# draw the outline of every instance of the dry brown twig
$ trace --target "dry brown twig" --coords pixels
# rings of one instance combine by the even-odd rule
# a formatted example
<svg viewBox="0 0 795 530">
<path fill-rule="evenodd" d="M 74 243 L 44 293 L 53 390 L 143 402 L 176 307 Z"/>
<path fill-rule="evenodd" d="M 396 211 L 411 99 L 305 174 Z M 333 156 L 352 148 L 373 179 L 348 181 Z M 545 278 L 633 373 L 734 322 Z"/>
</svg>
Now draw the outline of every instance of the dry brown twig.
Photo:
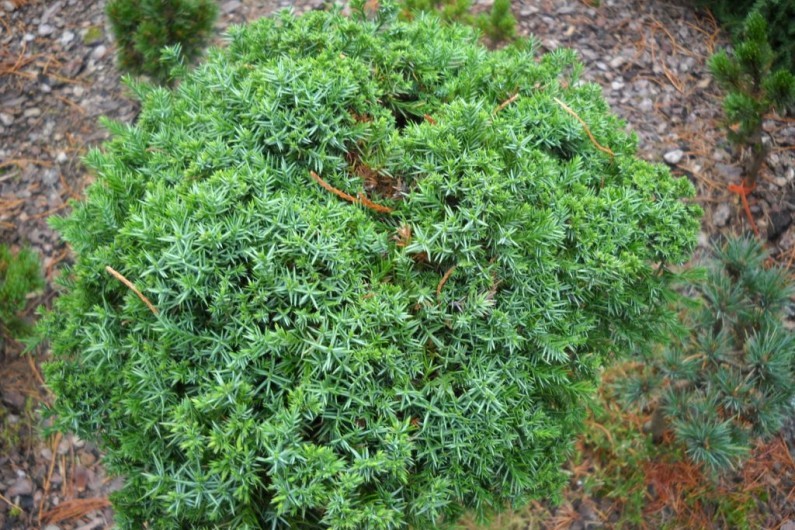
<svg viewBox="0 0 795 530">
<path fill-rule="evenodd" d="M 352 196 L 334 187 L 329 184 L 313 171 L 310 172 L 311 177 L 326 190 L 343 199 L 354 204 L 360 204 L 364 206 L 380 213 L 391 213 L 393 209 L 373 202 L 360 193 L 358 198 Z"/>
<path fill-rule="evenodd" d="M 520 94 L 517 90 L 516 92 L 507 99 L 498 105 L 493 112 L 493 114 L 497 114 L 506 107 L 518 99 Z"/>
<path fill-rule="evenodd" d="M 585 121 L 572 109 L 558 98 L 553 97 L 553 100 L 557 103 L 568 113 L 578 120 L 583 127 L 593 145 L 599 150 L 608 154 L 611 158 L 615 156 L 612 150 L 607 147 L 602 146 L 594 137 Z"/>
<path fill-rule="evenodd" d="M 120 281 L 137 295 L 147 306 L 153 313 L 153 314 L 157 315 L 159 312 L 155 306 L 136 288 L 132 282 L 131 282 L 120 273 L 111 267 L 106 265 L 106 271 L 108 272 Z"/>
</svg>

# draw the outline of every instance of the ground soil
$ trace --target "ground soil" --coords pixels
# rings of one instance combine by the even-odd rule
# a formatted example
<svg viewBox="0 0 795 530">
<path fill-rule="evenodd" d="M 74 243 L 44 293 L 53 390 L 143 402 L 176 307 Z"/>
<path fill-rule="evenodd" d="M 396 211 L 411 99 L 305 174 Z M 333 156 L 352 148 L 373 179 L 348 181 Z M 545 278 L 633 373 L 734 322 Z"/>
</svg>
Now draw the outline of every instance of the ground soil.
<svg viewBox="0 0 795 530">
<path fill-rule="evenodd" d="M 40 253 L 48 285 L 29 305 L 50 304 L 59 265 L 70 260 L 69 251 L 47 224 L 47 217 L 68 213 L 70 199 L 79 200 L 91 178 L 80 158 L 109 136 L 98 120 L 102 116 L 128 123 L 136 118 L 138 107 L 120 81 L 121 75 L 114 63 L 114 47 L 103 13 L 105 3 L 91 0 L 0 0 L 0 241 L 16 246 L 29 245 Z M 585 65 L 584 78 L 600 85 L 610 105 L 638 135 L 640 156 L 670 166 L 673 172 L 691 180 L 699 190 L 696 200 L 706 210 L 699 242 L 702 248 L 723 234 L 747 231 L 750 225 L 738 197 L 727 186 L 741 183 L 741 156 L 727 143 L 721 121 L 721 93 L 708 72 L 706 58 L 728 42 L 712 17 L 685 3 L 655 0 L 576 0 L 529 0 L 512 2 L 521 33 L 535 35 L 543 52 L 563 46 L 576 49 Z M 38 347 L 31 356 L 22 357 L 20 344 L 5 340 L 0 365 L 0 529 L 90 530 L 112 527 L 112 512 L 106 496 L 120 485 L 120 480 L 105 476 L 96 446 L 68 434 L 43 437 L 35 433 L 41 421 L 39 407 L 50 399 L 37 366 L 47 351 Z M 758 229 L 777 262 L 789 268 L 795 258 L 795 119 L 771 115 L 764 126 L 771 153 L 748 206 Z M 325 1 L 223 0 L 217 25 L 218 45 L 225 28 L 289 6 L 298 11 L 323 8 Z M 524 521 L 521 527 L 587 528 L 611 524 L 598 515 L 599 501 L 578 499 L 574 511 L 581 514 L 565 524 Z M 785 524 L 785 511 L 794 512 L 786 499 L 776 507 L 783 512 L 773 520 Z M 476 2 L 475 9 L 488 10 L 490 0 Z M 788 456 L 793 437 L 782 438 Z"/>
</svg>

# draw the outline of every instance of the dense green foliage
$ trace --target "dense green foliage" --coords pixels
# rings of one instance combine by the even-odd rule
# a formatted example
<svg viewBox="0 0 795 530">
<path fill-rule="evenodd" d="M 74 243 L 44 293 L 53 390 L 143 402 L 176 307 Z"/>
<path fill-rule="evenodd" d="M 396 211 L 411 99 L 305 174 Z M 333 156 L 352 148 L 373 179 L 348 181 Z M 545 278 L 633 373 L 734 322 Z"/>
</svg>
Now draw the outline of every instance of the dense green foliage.
<svg viewBox="0 0 795 530">
<path fill-rule="evenodd" d="M 716 79 L 728 92 L 724 101 L 724 110 L 729 130 L 729 137 L 733 142 L 750 148 L 751 154 L 746 165 L 746 177 L 753 182 L 756 178 L 767 153 L 762 137 L 762 130 L 764 115 L 774 109 L 781 111 L 795 102 L 795 75 L 783 69 L 772 71 L 773 52 L 767 38 L 767 25 L 761 14 L 754 12 L 747 18 L 742 40 L 735 43 L 734 52 L 731 56 L 722 49 L 710 59 L 709 66 Z"/>
<path fill-rule="evenodd" d="M 26 326 L 18 315 L 26 307 L 28 294 L 43 287 L 43 283 L 38 256 L 29 249 L 23 249 L 16 253 L 12 252 L 6 244 L 0 244 L 0 331 L 18 335 L 25 332 Z"/>
<path fill-rule="evenodd" d="M 186 61 L 191 61 L 200 55 L 206 42 L 209 38 L 217 15 L 217 7 L 214 0 L 109 0 L 106 9 L 117 44 L 119 64 L 122 68 L 138 75 L 143 74 L 148 76 L 158 83 L 169 84 L 171 64 L 163 60 L 163 48 L 169 46 L 179 46 Z"/>
<path fill-rule="evenodd" d="M 656 405 L 668 420 L 692 460 L 714 471 L 731 467 L 747 452 L 756 437 L 769 437 L 780 429 L 784 420 L 792 416 L 795 393 L 795 341 L 792 333 L 782 325 L 784 308 L 793 292 L 785 269 L 765 267 L 766 254 L 758 243 L 751 239 L 732 239 L 716 251 L 705 278 L 693 282 L 690 288 L 698 304 L 683 311 L 683 324 L 691 331 L 677 340 L 661 354 L 647 354 L 645 371 L 624 383 L 625 395 L 633 402 Z"/>
<path fill-rule="evenodd" d="M 795 74 L 795 2 L 791 0 L 697 0 L 697 4 L 710 9 L 729 32 L 737 38 L 741 37 L 748 15 L 753 12 L 761 14 L 769 26 L 769 39 L 775 56 L 773 65 L 777 68 L 786 68 Z"/>
<path fill-rule="evenodd" d="M 388 5 L 373 20 L 315 11 L 299 19 L 288 13 L 231 30 L 228 48 L 210 50 L 207 62 L 186 75 L 174 91 L 134 84 L 143 108 L 135 126 L 108 123 L 114 138 L 86 158 L 97 179 L 70 217 L 53 221 L 74 250 L 77 260 L 46 323 L 54 360 L 45 367 L 59 426 L 100 442 L 110 471 L 128 477 L 115 500 L 119 528 L 241 528 L 428 529 L 451 525 L 467 507 L 480 514 L 555 493 L 565 480 L 561 469 L 604 358 L 665 333 L 671 316 L 667 303 L 674 274 L 666 266 L 688 260 L 698 226 L 698 207 L 679 200 L 694 193 L 687 179 L 674 179 L 665 167 L 640 160 L 622 122 L 608 112 L 599 87 L 580 81 L 581 66 L 569 50 L 538 57 L 528 42 L 491 53 L 479 44 L 474 30 L 420 14 L 413 22 L 397 22 Z M 141 291 L 141 297 L 107 272 L 110 265 Z M 583 121 L 603 148 L 592 143 Z"/>
</svg>

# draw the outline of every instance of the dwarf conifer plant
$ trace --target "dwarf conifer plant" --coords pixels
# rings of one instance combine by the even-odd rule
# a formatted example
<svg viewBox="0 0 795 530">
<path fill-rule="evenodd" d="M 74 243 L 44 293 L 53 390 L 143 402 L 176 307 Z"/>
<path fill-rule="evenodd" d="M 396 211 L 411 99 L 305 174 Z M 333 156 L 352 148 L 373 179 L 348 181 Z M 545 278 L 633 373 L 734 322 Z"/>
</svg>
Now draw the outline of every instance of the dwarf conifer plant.
<svg viewBox="0 0 795 530">
<path fill-rule="evenodd" d="M 0 244 L 0 335 L 9 334 L 13 336 L 18 336 L 26 331 L 27 326 L 19 317 L 19 313 L 24 310 L 27 303 L 27 295 L 43 286 L 39 260 L 36 254 L 29 249 L 24 248 L 14 254 L 6 244 Z M 0 338 L 0 347 L 2 344 L 2 338 Z"/>
<path fill-rule="evenodd" d="M 170 72 L 171 66 L 164 58 L 163 48 L 170 46 L 179 46 L 185 62 L 190 62 L 201 54 L 205 44 L 209 38 L 217 15 L 217 7 L 214 0 L 109 0 L 106 10 L 117 43 L 119 64 L 124 69 L 136 75 L 148 75 L 153 81 L 163 84 L 171 83 Z"/>
<path fill-rule="evenodd" d="M 710 69 L 717 80 L 728 92 L 724 101 L 724 110 L 729 132 L 729 139 L 738 145 L 749 149 L 750 153 L 746 166 L 746 183 L 752 187 L 768 153 L 762 139 L 764 115 L 774 109 L 781 111 L 795 102 L 795 76 L 785 69 L 772 70 L 774 53 L 768 41 L 767 24 L 761 13 L 755 10 L 747 17 L 741 40 L 736 41 L 732 57 L 722 49 L 710 59 Z"/>
<path fill-rule="evenodd" d="M 313 12 L 299 18 L 288 13 L 231 30 L 229 47 L 210 51 L 207 62 L 186 75 L 175 91 L 135 84 L 143 108 L 135 126 L 108 123 L 115 137 L 86 158 L 98 178 L 71 216 L 53 221 L 77 255 L 63 294 L 45 323 L 54 355 L 45 372 L 56 395 L 57 425 L 99 442 L 111 473 L 126 475 L 125 487 L 114 499 L 120 528 L 432 529 L 452 525 L 466 507 L 480 514 L 555 493 L 565 479 L 560 469 L 583 418 L 583 403 L 605 358 L 665 331 L 670 265 L 688 259 L 698 225 L 698 207 L 679 200 L 694 193 L 690 183 L 636 157 L 636 142 L 608 110 L 598 87 L 580 81 L 581 66 L 568 50 L 538 57 L 529 43 L 490 52 L 477 43 L 476 31 L 423 15 L 399 23 L 389 3 L 369 21 L 360 2 L 351 20 L 335 12 Z"/>
<path fill-rule="evenodd" d="M 795 395 L 795 341 L 792 333 L 782 325 L 783 310 L 794 292 L 784 269 L 764 267 L 766 254 L 755 239 L 731 239 L 718 249 L 704 276 L 689 287 L 698 303 L 683 310 L 683 323 L 689 331 L 678 339 L 661 354 L 649 354 L 640 373 L 622 383 L 625 397 L 641 406 L 654 408 L 651 430 L 660 434 L 669 424 L 691 459 L 713 471 L 724 471 L 737 464 L 756 438 L 773 436 L 792 415 Z"/>
<path fill-rule="evenodd" d="M 511 0 L 494 0 L 491 11 L 487 14 L 481 15 L 478 19 L 478 27 L 487 35 L 495 41 L 507 40 L 515 37 L 516 31 L 516 20 L 511 11 Z"/>
</svg>

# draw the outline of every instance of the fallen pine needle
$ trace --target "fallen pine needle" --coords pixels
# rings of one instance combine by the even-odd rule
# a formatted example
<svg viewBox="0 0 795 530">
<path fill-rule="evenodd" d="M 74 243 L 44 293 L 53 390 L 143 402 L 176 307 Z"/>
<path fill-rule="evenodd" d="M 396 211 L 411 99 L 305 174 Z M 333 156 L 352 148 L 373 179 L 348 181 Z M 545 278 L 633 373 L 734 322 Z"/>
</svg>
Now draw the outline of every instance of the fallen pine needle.
<svg viewBox="0 0 795 530">
<path fill-rule="evenodd" d="M 56 460 L 57 450 L 61 440 L 62 435 L 59 431 L 54 438 L 51 451 L 52 456 L 44 486 L 44 493 L 40 502 L 38 517 L 39 522 L 41 523 L 43 516 L 42 514 L 43 508 L 48 496 L 51 484 L 51 480 Z"/>
<path fill-rule="evenodd" d="M 557 103 L 568 113 L 577 119 L 583 127 L 589 138 L 595 147 L 599 150 L 608 154 L 612 157 L 616 155 L 608 148 L 603 146 L 597 142 L 590 130 L 588 126 L 582 118 L 572 109 L 564 103 L 559 99 L 553 96 L 553 100 Z"/>
<path fill-rule="evenodd" d="M 457 265 L 454 265 L 448 269 L 443 276 L 440 281 L 437 287 L 436 291 L 437 299 L 441 298 L 441 293 L 442 289 L 449 279 L 457 267 Z"/>
<path fill-rule="evenodd" d="M 394 209 L 375 203 L 367 198 L 362 192 L 358 196 L 358 201 L 363 205 L 371 209 L 380 213 L 391 213 Z"/>
<path fill-rule="evenodd" d="M 71 519 L 78 518 L 100 509 L 111 506 L 108 498 L 71 499 L 63 502 L 57 506 L 43 514 L 41 519 L 45 522 L 55 524 Z"/>
<path fill-rule="evenodd" d="M 131 282 L 120 273 L 111 267 L 106 265 L 106 271 L 108 272 L 124 284 L 136 294 L 147 306 L 156 316 L 158 312 L 156 307 L 136 288 L 132 282 Z"/>
<path fill-rule="evenodd" d="M 11 507 L 21 512 L 23 511 L 21 507 L 20 507 L 4 496 L 4 495 L 0 494 L 0 499 Z"/>
<path fill-rule="evenodd" d="M 510 104 L 518 99 L 519 96 L 519 92 L 516 92 L 506 100 L 501 103 L 494 111 L 494 114 L 496 114 Z"/>
</svg>

